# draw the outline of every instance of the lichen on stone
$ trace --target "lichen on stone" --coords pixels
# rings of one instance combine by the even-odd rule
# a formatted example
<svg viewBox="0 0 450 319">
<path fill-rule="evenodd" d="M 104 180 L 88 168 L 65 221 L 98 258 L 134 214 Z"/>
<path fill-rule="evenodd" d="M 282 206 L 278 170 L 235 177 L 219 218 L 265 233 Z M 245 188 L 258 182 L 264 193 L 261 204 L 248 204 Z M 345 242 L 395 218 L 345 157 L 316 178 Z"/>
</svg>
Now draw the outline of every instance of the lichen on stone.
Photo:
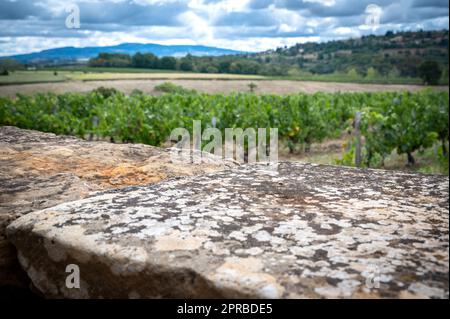
<svg viewBox="0 0 450 319">
<path fill-rule="evenodd" d="M 63 296 L 66 289 L 59 284 L 64 275 L 57 272 L 68 261 L 79 264 L 90 297 L 171 297 L 186 298 L 193 297 L 320 298 L 353 298 L 366 297 L 399 298 L 405 297 L 448 298 L 449 227 L 448 222 L 448 178 L 444 176 L 294 163 L 280 163 L 276 172 L 257 164 L 191 177 L 170 179 L 156 184 L 103 192 L 89 198 L 60 205 L 23 216 L 8 227 L 8 236 L 29 264 L 27 268 L 47 272 L 47 278 L 59 288 L 58 292 L 44 289 L 43 293 L 53 297 Z M 41 239 L 53 241 L 60 253 L 38 244 Z"/>
</svg>

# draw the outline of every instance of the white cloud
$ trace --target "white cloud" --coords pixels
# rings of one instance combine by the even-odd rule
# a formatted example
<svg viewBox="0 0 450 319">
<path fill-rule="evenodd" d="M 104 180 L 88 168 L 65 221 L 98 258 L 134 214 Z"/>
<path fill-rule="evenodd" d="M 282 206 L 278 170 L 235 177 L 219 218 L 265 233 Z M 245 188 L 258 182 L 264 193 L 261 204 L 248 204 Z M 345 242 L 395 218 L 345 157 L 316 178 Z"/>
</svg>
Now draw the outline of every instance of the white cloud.
<svg viewBox="0 0 450 319">
<path fill-rule="evenodd" d="M 221 12 L 223 13 L 236 12 L 245 12 L 249 10 L 248 5 L 251 0 L 224 0 L 216 2 L 206 2 L 206 4 L 204 0 L 189 0 L 188 6 L 192 9 L 207 13 L 210 15 L 216 15 Z"/>
<path fill-rule="evenodd" d="M 321 4 L 325 6 L 333 6 L 337 3 L 336 2 L 335 0 L 304 0 L 304 2 L 311 3 L 317 3 Z"/>
<path fill-rule="evenodd" d="M 284 23 L 280 25 L 278 29 L 280 32 L 284 32 L 288 33 L 289 32 L 293 32 L 297 30 L 296 27 L 290 26 Z"/>
<path fill-rule="evenodd" d="M 214 34 L 213 30 L 210 26 L 207 19 L 203 18 L 192 11 L 188 11 L 180 15 L 179 19 L 187 28 L 188 33 L 184 34 L 190 34 L 193 39 L 197 39 L 202 41 L 209 42 L 214 39 Z"/>
<path fill-rule="evenodd" d="M 199 44 L 248 51 L 257 51 L 271 49 L 281 46 L 310 41 L 321 41 L 359 36 L 373 32 L 380 34 L 390 30 L 448 29 L 448 8 L 416 8 L 412 6 L 413 0 L 372 0 L 383 9 L 380 27 L 376 29 L 364 27 L 365 19 L 365 2 L 356 2 L 352 0 L 303 0 L 303 4 L 292 1 L 280 1 L 274 0 L 261 5 L 261 0 L 225 0 L 219 1 L 199 0 L 76 0 L 65 2 L 58 0 L 40 0 L 36 3 L 25 0 L 0 0 L 0 51 L 0 55 L 8 55 L 64 46 L 82 46 L 111 45 L 128 42 L 171 44 Z M 83 8 L 83 4 L 102 4 L 96 10 L 105 6 L 105 11 L 90 10 L 87 23 L 81 10 L 81 30 L 68 30 L 62 27 L 65 15 L 65 5 L 70 2 L 77 3 Z M 22 10 L 21 4 L 28 4 L 26 15 L 17 14 L 17 10 Z M 105 15 L 112 14 L 113 19 L 105 19 Z M 7 9 L 11 11 L 11 18 L 6 14 Z M 141 15 L 141 13 L 154 13 L 154 15 Z M 17 5 L 16 12 L 11 4 Z M 328 12 L 328 16 L 321 15 Z"/>
</svg>

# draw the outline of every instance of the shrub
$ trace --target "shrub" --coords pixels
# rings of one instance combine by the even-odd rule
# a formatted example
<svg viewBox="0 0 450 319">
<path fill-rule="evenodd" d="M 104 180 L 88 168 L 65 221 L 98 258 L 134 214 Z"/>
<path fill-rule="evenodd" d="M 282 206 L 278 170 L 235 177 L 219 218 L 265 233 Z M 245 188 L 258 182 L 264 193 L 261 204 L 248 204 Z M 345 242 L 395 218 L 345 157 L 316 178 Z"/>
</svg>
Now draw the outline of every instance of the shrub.
<svg viewBox="0 0 450 319">
<path fill-rule="evenodd" d="M 100 95 L 104 98 L 107 98 L 117 94 L 120 93 L 117 89 L 113 88 L 99 87 L 91 91 L 94 92 Z"/>
<path fill-rule="evenodd" d="M 167 93 L 189 94 L 195 93 L 197 91 L 193 90 L 190 90 L 178 85 L 174 84 L 170 82 L 165 82 L 156 86 L 155 85 L 155 90 L 160 92 Z"/>
</svg>

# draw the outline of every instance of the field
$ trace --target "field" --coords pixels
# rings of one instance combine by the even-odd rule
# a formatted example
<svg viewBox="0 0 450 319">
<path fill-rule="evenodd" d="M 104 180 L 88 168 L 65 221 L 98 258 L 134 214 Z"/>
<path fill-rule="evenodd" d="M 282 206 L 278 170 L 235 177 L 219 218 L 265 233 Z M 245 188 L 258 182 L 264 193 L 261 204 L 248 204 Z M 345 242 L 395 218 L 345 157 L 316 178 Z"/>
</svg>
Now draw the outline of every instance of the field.
<svg viewBox="0 0 450 319">
<path fill-rule="evenodd" d="M 160 79 L 194 79 L 203 80 L 216 79 L 239 80 L 248 80 L 265 79 L 261 76 L 251 75 L 223 74 L 195 73 L 189 72 L 182 72 L 162 70 L 147 70 L 127 68 L 82 68 L 73 70 L 59 69 L 54 69 L 34 71 L 16 71 L 12 72 L 7 76 L 0 76 L 0 85 L 24 84 L 29 83 L 63 82 L 80 81 L 91 81 L 114 80 L 131 80 Z"/>
<path fill-rule="evenodd" d="M 15 71 L 10 73 L 8 76 L 3 76 L 5 75 L 0 76 L 0 85 L 8 85 L 17 84 L 32 83 L 61 82 L 69 79 L 63 74 L 59 74 L 55 75 L 53 71 L 40 71 L 36 72 L 32 71 Z"/>
<path fill-rule="evenodd" d="M 255 92 L 261 94 L 288 94 L 301 92 L 306 93 L 326 92 L 330 93 L 337 92 L 357 92 L 408 91 L 415 92 L 424 89 L 424 86 L 412 85 L 391 85 L 369 84 L 340 83 L 309 81 L 273 80 L 247 80 L 243 79 L 239 80 L 228 80 L 208 79 L 210 80 L 192 79 L 170 79 L 170 82 L 191 89 L 206 93 L 221 93 L 228 94 L 234 92 L 248 92 L 250 83 L 256 83 Z M 75 81 L 52 83 L 38 83 L 18 85 L 6 85 L 0 86 L 0 96 L 13 96 L 17 93 L 30 94 L 40 92 L 64 93 L 69 92 L 88 92 L 101 86 L 114 88 L 128 94 L 137 89 L 149 94 L 159 94 L 155 89 L 156 86 L 168 80 L 167 76 L 165 79 L 141 80 L 115 80 L 93 81 Z M 435 90 L 448 92 L 448 86 L 441 86 L 439 87 L 434 87 Z"/>
</svg>

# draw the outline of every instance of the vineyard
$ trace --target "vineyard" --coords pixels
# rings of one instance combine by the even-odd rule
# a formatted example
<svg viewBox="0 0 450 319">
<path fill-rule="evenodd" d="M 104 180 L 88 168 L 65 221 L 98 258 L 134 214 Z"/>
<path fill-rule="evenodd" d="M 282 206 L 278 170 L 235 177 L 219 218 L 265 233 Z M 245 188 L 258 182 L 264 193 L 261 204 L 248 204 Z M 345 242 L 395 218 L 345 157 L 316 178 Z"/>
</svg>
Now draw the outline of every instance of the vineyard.
<svg viewBox="0 0 450 319">
<path fill-rule="evenodd" d="M 90 138 L 95 136 L 117 142 L 134 143 L 143 143 L 158 146 L 166 142 L 173 128 L 184 127 L 192 131 L 192 120 L 201 120 L 203 129 L 214 126 L 221 130 L 234 127 L 249 128 L 278 127 L 279 140 L 292 151 L 299 150 L 307 152 L 311 144 L 339 136 L 345 131 L 352 131 L 356 112 L 361 112 L 361 133 L 364 138 L 362 156 L 364 166 L 373 167 L 382 165 L 384 158 L 395 150 L 400 154 L 406 154 L 410 165 L 414 164 L 413 152 L 423 150 L 439 142 L 441 156 L 448 156 L 446 144 L 449 136 L 449 99 L 448 92 L 423 91 L 416 93 L 405 92 L 389 93 L 328 93 L 281 95 L 258 95 L 250 93 L 239 93 L 228 95 L 213 95 L 181 90 L 159 96 L 145 95 L 138 91 L 128 95 L 113 90 L 99 89 L 87 94 L 69 93 L 58 95 L 49 93 L 30 96 L 20 95 L 15 98 L 0 97 L 0 125 L 12 125 L 22 128 Z M 342 164 L 353 165 L 354 142 L 350 141 L 347 153 L 343 157 Z"/>
</svg>

